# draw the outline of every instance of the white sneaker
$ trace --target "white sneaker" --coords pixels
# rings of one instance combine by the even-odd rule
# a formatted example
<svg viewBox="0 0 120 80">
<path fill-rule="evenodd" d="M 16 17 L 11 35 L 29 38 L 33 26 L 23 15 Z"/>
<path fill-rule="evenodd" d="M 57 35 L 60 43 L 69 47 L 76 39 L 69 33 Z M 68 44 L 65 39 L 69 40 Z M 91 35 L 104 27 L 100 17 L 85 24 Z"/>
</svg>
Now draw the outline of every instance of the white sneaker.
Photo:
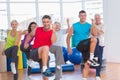
<svg viewBox="0 0 120 80">
<path fill-rule="evenodd" d="M 61 66 L 60 65 L 55 66 L 58 67 L 56 68 L 60 70 L 61 68 Z"/>
<path fill-rule="evenodd" d="M 27 80 L 32 80 L 32 77 L 30 76 L 29 75 Z"/>
<path fill-rule="evenodd" d="M 82 80 L 87 80 L 87 78 L 82 78 Z"/>
<path fill-rule="evenodd" d="M 29 65 L 32 69 L 34 66 L 34 61 L 30 60 L 27 61 L 28 67 Z"/>
<path fill-rule="evenodd" d="M 96 76 L 96 80 L 100 80 L 102 79 L 98 76 Z"/>
<path fill-rule="evenodd" d="M 11 70 L 13 74 L 17 74 L 16 73 L 15 63 L 11 63 Z"/>
<path fill-rule="evenodd" d="M 99 66 L 98 61 L 95 61 L 97 60 L 93 58 L 91 61 L 90 58 L 87 62 L 92 66 L 96 67 Z"/>
</svg>

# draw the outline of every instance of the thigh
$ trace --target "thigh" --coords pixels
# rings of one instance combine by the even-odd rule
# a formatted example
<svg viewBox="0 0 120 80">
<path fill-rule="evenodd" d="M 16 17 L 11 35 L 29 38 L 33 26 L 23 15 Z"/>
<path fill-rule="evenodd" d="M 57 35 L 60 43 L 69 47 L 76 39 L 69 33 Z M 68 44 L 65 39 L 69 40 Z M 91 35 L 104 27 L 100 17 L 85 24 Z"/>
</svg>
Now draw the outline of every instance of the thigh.
<svg viewBox="0 0 120 80">
<path fill-rule="evenodd" d="M 49 47 L 51 48 L 48 50 L 52 53 L 56 53 L 56 49 L 58 46 L 53 45 Z"/>
<path fill-rule="evenodd" d="M 30 46 L 26 49 L 25 49 L 23 44 L 21 44 L 20 49 L 21 51 L 26 52 L 30 52 L 31 48 L 32 50 L 32 45 L 28 45 Z"/>
<path fill-rule="evenodd" d="M 91 38 L 87 39 L 80 41 L 76 48 L 80 51 L 82 52 L 86 52 L 90 51 L 90 42 Z"/>
<path fill-rule="evenodd" d="M 85 40 L 84 40 L 79 43 L 76 48 L 82 53 L 83 62 L 86 63 L 87 59 L 88 60 L 90 56 L 90 38 Z"/>
<path fill-rule="evenodd" d="M 32 59 L 34 61 L 39 61 L 40 60 L 38 56 L 38 48 L 34 49 L 30 52 L 30 59 Z"/>
<path fill-rule="evenodd" d="M 5 50 L 5 55 L 8 57 L 6 58 L 11 58 L 12 56 L 12 54 L 13 46 Z"/>
</svg>

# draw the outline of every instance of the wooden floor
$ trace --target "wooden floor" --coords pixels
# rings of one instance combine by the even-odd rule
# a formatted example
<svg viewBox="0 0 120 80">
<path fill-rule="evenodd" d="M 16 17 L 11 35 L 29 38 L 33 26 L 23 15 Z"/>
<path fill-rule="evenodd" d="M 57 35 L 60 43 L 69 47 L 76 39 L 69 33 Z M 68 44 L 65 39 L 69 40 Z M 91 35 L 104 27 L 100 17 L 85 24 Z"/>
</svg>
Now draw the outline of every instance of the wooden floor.
<svg viewBox="0 0 120 80">
<path fill-rule="evenodd" d="M 114 63 L 107 63 L 106 72 L 105 70 L 102 74 L 102 80 L 120 80 L 120 64 Z M 75 71 L 71 72 L 65 72 L 64 71 L 63 76 L 62 80 L 81 80 L 82 76 L 80 69 L 80 66 L 78 65 L 75 66 Z M 12 76 L 13 78 L 13 76 L 11 72 L 3 72 L 5 73 L 0 73 L 0 80 L 13 80 Z M 27 80 L 27 74 L 26 69 L 22 70 L 19 70 L 19 80 Z M 88 80 L 95 80 L 95 70 L 93 69 L 91 69 L 88 77 Z M 42 80 L 42 78 L 41 74 L 33 74 L 31 75 L 33 79 L 34 80 Z M 54 79 L 54 75 L 53 77 L 50 77 L 49 80 L 53 80 Z"/>
</svg>

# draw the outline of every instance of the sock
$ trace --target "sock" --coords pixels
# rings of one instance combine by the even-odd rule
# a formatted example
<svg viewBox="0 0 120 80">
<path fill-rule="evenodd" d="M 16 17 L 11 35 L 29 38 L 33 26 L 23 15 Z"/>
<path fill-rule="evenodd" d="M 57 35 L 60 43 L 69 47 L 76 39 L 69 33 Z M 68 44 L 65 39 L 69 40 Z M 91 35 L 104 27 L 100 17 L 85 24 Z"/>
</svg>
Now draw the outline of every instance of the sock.
<svg viewBox="0 0 120 80">
<path fill-rule="evenodd" d="M 82 80 L 87 80 L 87 78 L 82 78 Z"/>
<path fill-rule="evenodd" d="M 61 69 L 61 66 L 59 65 L 55 66 L 58 68 L 56 69 Z"/>
<path fill-rule="evenodd" d="M 100 76 L 96 76 L 96 80 L 101 80 Z"/>
<path fill-rule="evenodd" d="M 29 59 L 27 62 L 28 66 L 30 66 L 32 69 L 34 67 L 34 63 L 32 59 Z"/>
<path fill-rule="evenodd" d="M 94 53 L 90 53 L 90 59 L 91 61 L 94 57 Z"/>
<path fill-rule="evenodd" d="M 43 66 L 43 72 L 45 72 L 47 68 L 47 66 Z"/>
<path fill-rule="evenodd" d="M 12 74 L 16 74 L 16 70 L 15 63 L 11 63 L 11 71 L 14 73 Z"/>
</svg>

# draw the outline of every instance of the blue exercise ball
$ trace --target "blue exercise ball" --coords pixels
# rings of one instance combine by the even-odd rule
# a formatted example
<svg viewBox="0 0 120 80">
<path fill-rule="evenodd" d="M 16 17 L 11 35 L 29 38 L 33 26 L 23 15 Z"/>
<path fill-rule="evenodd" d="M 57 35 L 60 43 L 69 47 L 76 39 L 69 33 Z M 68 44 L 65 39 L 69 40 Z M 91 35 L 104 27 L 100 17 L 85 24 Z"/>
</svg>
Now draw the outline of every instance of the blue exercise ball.
<svg viewBox="0 0 120 80">
<path fill-rule="evenodd" d="M 66 47 L 62 47 L 62 50 L 65 63 L 67 60 L 68 62 L 68 52 Z"/>
<path fill-rule="evenodd" d="M 24 52 L 22 52 L 22 56 L 23 64 L 23 68 L 27 68 L 27 60 L 26 53 Z"/>
<path fill-rule="evenodd" d="M 10 58 L 6 58 L 7 60 L 7 71 L 11 71 L 11 66 L 10 65 L 12 61 L 12 59 Z"/>
<path fill-rule="evenodd" d="M 79 51 L 75 48 L 72 49 L 72 54 L 69 54 L 68 57 L 69 61 L 74 64 L 80 64 L 82 60 L 82 55 L 80 51 Z"/>
</svg>

